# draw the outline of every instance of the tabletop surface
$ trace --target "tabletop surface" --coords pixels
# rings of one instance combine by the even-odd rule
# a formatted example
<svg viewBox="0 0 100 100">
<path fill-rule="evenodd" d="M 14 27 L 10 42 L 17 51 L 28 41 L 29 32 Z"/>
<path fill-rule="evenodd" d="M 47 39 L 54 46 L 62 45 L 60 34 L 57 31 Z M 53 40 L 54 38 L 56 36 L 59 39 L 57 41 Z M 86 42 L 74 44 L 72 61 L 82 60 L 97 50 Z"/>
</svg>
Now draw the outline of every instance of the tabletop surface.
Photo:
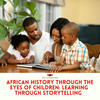
<svg viewBox="0 0 100 100">
<path fill-rule="evenodd" d="M 1 66 L 0 64 L 0 73 L 50 73 L 50 70 L 41 69 L 33 68 L 29 68 L 19 67 L 16 65 L 12 65 L 8 64 L 7 66 Z M 96 71 L 97 70 L 91 71 L 90 71 L 83 69 L 79 69 L 81 70 L 78 69 L 76 70 L 69 70 L 58 72 L 61 73 L 100 73 L 100 70 Z"/>
</svg>

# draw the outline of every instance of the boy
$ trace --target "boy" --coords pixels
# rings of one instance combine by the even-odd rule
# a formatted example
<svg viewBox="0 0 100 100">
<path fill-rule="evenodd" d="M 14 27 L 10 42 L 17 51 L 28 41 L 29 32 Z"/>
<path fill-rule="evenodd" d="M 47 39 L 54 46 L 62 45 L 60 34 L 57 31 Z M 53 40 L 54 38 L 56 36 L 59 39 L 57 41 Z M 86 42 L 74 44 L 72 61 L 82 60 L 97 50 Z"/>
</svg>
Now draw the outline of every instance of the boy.
<svg viewBox="0 0 100 100">
<path fill-rule="evenodd" d="M 56 63 L 57 67 L 55 68 L 53 68 L 49 71 L 53 72 L 57 72 L 63 70 L 69 70 L 73 69 L 84 68 L 88 69 L 92 68 L 92 65 L 90 65 L 88 53 L 88 51 L 86 47 L 82 42 L 78 40 L 78 34 L 80 30 L 80 29 L 77 24 L 76 24 L 72 22 L 69 23 L 62 28 L 61 31 L 62 36 L 62 40 L 64 44 L 62 48 L 61 57 L 60 56 L 60 61 Z M 64 63 L 65 61 L 65 65 Z"/>
</svg>

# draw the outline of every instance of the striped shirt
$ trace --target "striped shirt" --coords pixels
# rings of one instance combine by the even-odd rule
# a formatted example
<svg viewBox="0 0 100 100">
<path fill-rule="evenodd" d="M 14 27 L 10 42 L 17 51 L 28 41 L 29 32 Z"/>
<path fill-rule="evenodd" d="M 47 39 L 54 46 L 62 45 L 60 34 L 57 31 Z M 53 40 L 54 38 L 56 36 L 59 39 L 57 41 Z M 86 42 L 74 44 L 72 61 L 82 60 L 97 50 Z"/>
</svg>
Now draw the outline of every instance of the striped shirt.
<svg viewBox="0 0 100 100">
<path fill-rule="evenodd" d="M 92 68 L 92 65 L 90 65 L 89 57 L 87 48 L 86 47 L 82 42 L 77 39 L 72 46 L 71 46 L 64 44 L 62 47 L 61 58 L 62 56 L 65 60 L 66 65 L 71 65 L 75 63 L 76 61 L 81 62 L 80 66 L 78 67 L 81 68 L 90 68 L 88 69 Z"/>
</svg>

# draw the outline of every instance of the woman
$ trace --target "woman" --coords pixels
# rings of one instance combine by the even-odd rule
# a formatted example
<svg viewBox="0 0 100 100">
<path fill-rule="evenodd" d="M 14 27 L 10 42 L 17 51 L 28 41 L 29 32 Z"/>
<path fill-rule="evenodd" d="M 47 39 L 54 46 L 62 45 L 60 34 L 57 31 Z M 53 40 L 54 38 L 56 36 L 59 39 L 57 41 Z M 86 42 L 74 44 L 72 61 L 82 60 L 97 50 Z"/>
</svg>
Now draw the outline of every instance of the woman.
<svg viewBox="0 0 100 100">
<path fill-rule="evenodd" d="M 49 58 L 53 58 L 54 61 L 49 63 L 52 65 L 53 65 L 58 61 L 60 60 L 61 49 L 63 44 L 61 37 L 62 37 L 61 34 L 61 30 L 63 26 L 69 23 L 69 20 L 65 18 L 58 18 L 51 26 L 50 31 L 50 35 L 53 39 L 54 40 L 54 44 L 52 46 L 52 57 L 49 57 L 48 56 L 48 61 L 43 60 L 40 64 L 46 63 L 50 61 L 50 59 Z"/>
</svg>

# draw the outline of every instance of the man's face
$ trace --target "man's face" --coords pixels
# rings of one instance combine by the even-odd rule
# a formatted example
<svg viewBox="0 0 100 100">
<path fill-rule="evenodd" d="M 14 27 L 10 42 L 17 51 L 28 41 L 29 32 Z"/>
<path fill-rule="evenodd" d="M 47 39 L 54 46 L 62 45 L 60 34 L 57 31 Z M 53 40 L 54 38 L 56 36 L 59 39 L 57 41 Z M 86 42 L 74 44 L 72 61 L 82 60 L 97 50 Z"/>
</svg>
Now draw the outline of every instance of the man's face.
<svg viewBox="0 0 100 100">
<path fill-rule="evenodd" d="M 35 23 L 27 27 L 25 27 L 27 33 L 29 37 L 29 38 L 37 40 L 39 40 L 41 36 L 41 32 L 40 31 L 37 23 L 35 21 Z"/>
</svg>

